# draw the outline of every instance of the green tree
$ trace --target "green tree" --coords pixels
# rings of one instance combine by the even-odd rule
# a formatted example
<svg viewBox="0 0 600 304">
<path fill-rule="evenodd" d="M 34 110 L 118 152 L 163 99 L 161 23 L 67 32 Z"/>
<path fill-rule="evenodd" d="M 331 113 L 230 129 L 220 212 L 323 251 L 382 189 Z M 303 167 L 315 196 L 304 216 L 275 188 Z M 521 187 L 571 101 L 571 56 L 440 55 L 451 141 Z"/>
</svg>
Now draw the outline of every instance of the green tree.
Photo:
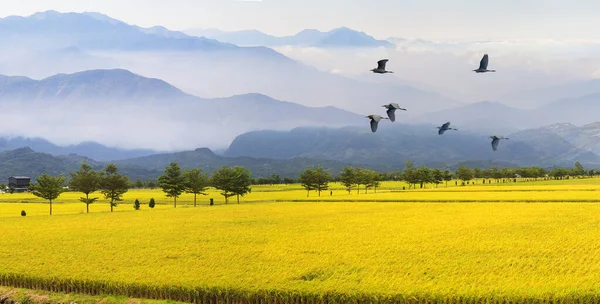
<svg viewBox="0 0 600 304">
<path fill-rule="evenodd" d="M 151 198 L 149 202 L 149 208 L 153 209 L 155 206 L 155 199 L 153 198 Z"/>
<path fill-rule="evenodd" d="M 380 185 L 380 182 L 381 178 L 380 174 L 372 170 L 369 170 L 368 175 L 369 175 L 368 180 L 368 182 L 366 186 L 367 190 L 369 188 L 373 188 L 376 194 L 377 189 Z"/>
<path fill-rule="evenodd" d="M 134 188 L 139 189 L 143 188 L 144 186 L 144 182 L 142 180 L 138 179 L 137 179 L 134 184 Z"/>
<path fill-rule="evenodd" d="M 444 181 L 444 172 L 443 172 L 439 169 L 437 168 L 432 171 L 432 181 L 436 186 L 437 189 L 438 187 L 438 185 Z"/>
<path fill-rule="evenodd" d="M 50 208 L 50 215 L 52 215 L 52 201 L 59 197 L 61 193 L 65 191 L 64 189 L 64 185 L 66 178 L 61 175 L 56 177 L 48 175 L 44 173 L 36 179 L 37 183 L 33 185 L 32 189 L 33 189 L 32 193 L 36 196 L 44 199 L 49 200 Z"/>
<path fill-rule="evenodd" d="M 449 180 L 450 182 L 453 178 L 453 176 L 451 172 L 449 171 L 451 170 L 446 169 L 443 174 L 443 179 L 445 182 L 445 184 L 446 188 Z"/>
<path fill-rule="evenodd" d="M 316 184 L 314 171 L 310 168 L 307 168 L 305 171 L 300 173 L 299 176 L 299 181 L 303 187 L 307 190 L 307 198 L 309 195 L 311 190 L 315 190 L 316 188 Z"/>
<path fill-rule="evenodd" d="M 246 194 L 251 192 L 252 178 L 251 172 L 248 169 L 241 166 L 235 166 L 233 169 L 233 183 L 231 191 L 237 198 L 237 203 L 240 204 L 240 196 L 244 196 Z"/>
<path fill-rule="evenodd" d="M 100 185 L 100 189 L 102 194 L 104 195 L 105 199 L 110 199 L 111 212 L 113 212 L 113 208 L 117 206 L 117 202 L 122 200 L 122 195 L 128 191 L 131 186 L 128 177 L 124 175 L 119 174 L 117 166 L 113 163 L 107 165 L 101 178 Z"/>
<path fill-rule="evenodd" d="M 174 208 L 176 208 L 177 198 L 185 191 L 186 185 L 185 179 L 177 162 L 171 162 L 169 166 L 165 167 L 164 173 L 158 178 L 158 182 L 163 191 L 167 197 L 173 197 L 174 201 Z"/>
<path fill-rule="evenodd" d="M 69 184 L 69 188 L 77 192 L 81 192 L 85 194 L 85 197 L 81 197 L 80 201 L 86 204 L 87 213 L 89 213 L 89 205 L 93 203 L 98 200 L 98 197 L 90 198 L 89 195 L 95 191 L 99 190 L 101 181 L 101 174 L 93 170 L 89 164 L 83 163 L 80 169 L 74 173 L 70 173 L 71 177 Z"/>
<path fill-rule="evenodd" d="M 421 189 L 423 188 L 425 183 L 426 184 L 432 182 L 433 182 L 433 178 L 432 171 L 424 165 L 420 168 L 416 169 L 416 173 L 417 179 Z"/>
<path fill-rule="evenodd" d="M 205 191 L 209 188 L 210 184 L 210 180 L 207 174 L 203 172 L 201 168 L 197 168 L 195 169 L 187 170 L 183 173 L 185 181 L 185 192 L 194 194 L 194 208 L 197 204 L 197 194 L 206 195 L 208 194 Z"/>
<path fill-rule="evenodd" d="M 340 181 L 346 188 L 349 194 L 350 194 L 352 189 L 357 182 L 356 179 L 356 169 L 351 167 L 345 167 L 341 173 L 340 174 Z"/>
<path fill-rule="evenodd" d="M 155 189 L 157 185 L 158 184 L 154 181 L 151 180 L 147 182 L 146 185 L 147 187 L 151 189 Z"/>
<path fill-rule="evenodd" d="M 138 199 L 137 198 L 134 202 L 134 205 L 133 206 L 135 210 L 140 210 L 140 203 Z"/>
<path fill-rule="evenodd" d="M 333 179 L 329 171 L 326 170 L 319 166 L 314 171 L 314 182 L 315 188 L 318 192 L 318 196 L 320 196 L 321 191 L 327 190 L 329 182 Z"/>
<path fill-rule="evenodd" d="M 582 164 L 578 161 L 576 161 L 574 167 L 573 169 L 572 167 L 570 174 L 574 176 L 581 176 L 585 175 L 586 171 Z"/>
<path fill-rule="evenodd" d="M 471 169 L 467 167 L 463 164 L 455 171 L 457 178 L 463 181 L 463 183 L 469 181 L 473 179 L 473 172 Z"/>
<path fill-rule="evenodd" d="M 221 195 L 225 196 L 225 203 L 228 204 L 228 200 L 231 196 L 235 195 L 235 190 L 234 186 L 235 182 L 235 172 L 233 168 L 232 168 L 225 165 L 221 167 L 216 171 L 212 174 L 211 181 L 212 186 L 221 191 Z"/>
<path fill-rule="evenodd" d="M 15 187 L 12 185 L 10 185 L 9 188 L 9 192 L 10 194 L 14 194 L 15 190 Z"/>
<path fill-rule="evenodd" d="M 409 188 L 412 187 L 420 182 L 420 179 L 417 171 L 414 167 L 414 164 L 410 161 L 406 161 L 405 165 L 405 169 L 403 175 L 403 179 L 409 184 Z"/>
</svg>

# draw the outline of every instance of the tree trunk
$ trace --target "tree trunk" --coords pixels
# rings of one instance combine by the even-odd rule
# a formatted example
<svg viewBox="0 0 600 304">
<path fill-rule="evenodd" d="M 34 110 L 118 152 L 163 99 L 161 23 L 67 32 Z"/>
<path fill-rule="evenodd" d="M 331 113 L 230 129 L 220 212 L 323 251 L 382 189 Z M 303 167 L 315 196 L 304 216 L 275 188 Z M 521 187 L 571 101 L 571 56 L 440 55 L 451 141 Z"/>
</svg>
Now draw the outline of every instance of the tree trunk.
<svg viewBox="0 0 600 304">
<path fill-rule="evenodd" d="M 320 197 L 321 190 L 319 188 L 318 191 L 318 196 Z"/>
<path fill-rule="evenodd" d="M 197 195 L 198 194 L 194 193 L 194 207 L 196 207 L 196 199 Z"/>
<path fill-rule="evenodd" d="M 237 194 L 237 201 L 238 205 L 240 202 L 239 198 L 240 196 L 241 195 Z"/>
<path fill-rule="evenodd" d="M 176 208 L 176 204 L 177 198 L 178 197 L 174 196 L 174 208 Z"/>
<path fill-rule="evenodd" d="M 360 194 L 360 184 L 357 184 L 357 194 Z"/>
<path fill-rule="evenodd" d="M 111 208 L 111 212 L 113 212 L 114 198 L 111 198 L 110 206 Z"/>
<path fill-rule="evenodd" d="M 52 199 L 49 200 L 50 204 L 50 215 L 52 215 Z"/>
<path fill-rule="evenodd" d="M 86 194 L 86 205 L 87 213 L 89 213 L 89 194 Z"/>
<path fill-rule="evenodd" d="M 225 199 L 226 206 L 228 203 L 228 197 L 226 194 Z"/>
<path fill-rule="evenodd" d="M 310 190 L 307 190 L 307 197 L 309 197 Z"/>
</svg>

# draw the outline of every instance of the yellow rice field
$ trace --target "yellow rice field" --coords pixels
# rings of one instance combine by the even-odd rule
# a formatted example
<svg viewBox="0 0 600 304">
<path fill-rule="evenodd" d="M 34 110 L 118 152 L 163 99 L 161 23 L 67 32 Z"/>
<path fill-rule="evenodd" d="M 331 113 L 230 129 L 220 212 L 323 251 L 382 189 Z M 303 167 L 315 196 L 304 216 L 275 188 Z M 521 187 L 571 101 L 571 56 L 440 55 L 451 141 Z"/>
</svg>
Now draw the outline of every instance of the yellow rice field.
<svg viewBox="0 0 600 304">
<path fill-rule="evenodd" d="M 317 202 L 316 192 L 307 198 L 298 185 L 256 187 L 239 205 L 234 202 L 226 206 L 216 192 L 211 192 L 197 209 L 190 207 L 192 196 L 180 198 L 181 208 L 175 208 L 158 190 L 133 190 L 126 195 L 126 202 L 110 213 L 106 202 L 90 205 L 91 214 L 81 214 L 86 205 L 77 202 L 78 193 L 64 193 L 54 207 L 55 215 L 47 217 L 48 205 L 25 194 L 0 194 L 0 283 L 20 287 L 91 293 L 113 293 L 139 297 L 215 303 L 219 300 L 242 303 L 279 302 L 317 303 L 446 301 L 451 302 L 600 302 L 600 191 L 600 179 L 502 184 L 402 191 L 400 183 L 384 183 L 378 193 L 348 194 L 338 187 L 320 198 L 332 201 Z M 144 203 L 140 211 L 133 210 L 131 203 L 137 197 Z M 145 205 L 151 196 L 160 204 L 152 211 Z M 208 207 L 207 197 L 215 197 L 217 205 Z M 18 216 L 21 209 L 27 209 L 27 217 Z"/>
</svg>

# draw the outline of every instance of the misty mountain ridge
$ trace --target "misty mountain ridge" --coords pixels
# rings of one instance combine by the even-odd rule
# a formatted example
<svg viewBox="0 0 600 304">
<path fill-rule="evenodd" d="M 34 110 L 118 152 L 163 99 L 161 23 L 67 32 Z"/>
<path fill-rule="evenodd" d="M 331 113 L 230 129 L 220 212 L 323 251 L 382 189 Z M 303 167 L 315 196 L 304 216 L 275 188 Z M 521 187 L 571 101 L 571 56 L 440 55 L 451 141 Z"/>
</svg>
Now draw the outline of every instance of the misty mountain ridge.
<svg viewBox="0 0 600 304">
<path fill-rule="evenodd" d="M 445 165 L 471 161 L 508 163 L 521 166 L 537 165 L 541 166 L 570 165 L 576 160 L 595 166 L 600 166 L 600 155 L 577 146 L 553 132 L 541 133 L 535 130 L 528 130 L 505 135 L 511 140 L 503 140 L 496 152 L 492 151 L 490 137 L 466 130 L 448 131 L 440 137 L 434 124 L 411 125 L 381 122 L 377 133 L 371 133 L 366 123 L 363 128 L 351 127 L 337 129 L 327 128 L 299 128 L 289 131 L 255 131 L 238 136 L 223 155 L 232 157 L 236 156 L 267 157 L 281 159 L 300 157 L 335 160 L 353 163 L 394 167 L 401 166 L 407 159 L 419 164 L 441 164 Z"/>
<path fill-rule="evenodd" d="M 176 150 L 189 148 L 193 145 L 205 145 L 210 142 L 215 147 L 226 147 L 238 135 L 248 131 L 268 129 L 284 130 L 302 126 L 329 126 L 336 127 L 361 124 L 365 117 L 330 106 L 324 107 L 307 107 L 295 103 L 276 100 L 265 95 L 253 93 L 215 99 L 204 99 L 186 93 L 162 80 L 147 78 L 122 69 L 109 70 L 97 70 L 57 75 L 37 81 L 26 77 L 0 76 L 0 103 L 8 107 L 2 114 L 3 134 L 31 137 L 42 137 L 54 142 L 61 140 L 47 136 L 63 136 L 71 142 L 92 141 L 111 146 L 116 145 L 106 141 L 115 139 L 124 140 L 135 146 L 126 147 L 154 150 L 174 150 L 156 143 L 160 140 L 177 144 Z M 42 132 L 31 132 L 10 122 L 19 120 L 22 125 L 24 119 L 34 124 L 31 128 Z M 143 136 L 149 142 L 143 146 L 135 145 Z M 186 138 L 172 138 L 177 133 L 183 134 Z M 44 119 L 34 120 L 35 115 L 42 115 Z"/>
<path fill-rule="evenodd" d="M 182 32 L 172 31 L 160 26 L 145 28 L 134 25 L 130 25 L 124 22 L 96 12 L 74 13 L 75 12 L 63 13 L 51 11 L 39 12 L 27 17 L 15 16 L 0 18 L 0 31 L 3 43 L 8 44 L 13 48 L 38 49 L 55 49 L 57 45 L 77 47 L 86 50 L 153 51 L 177 51 L 230 52 L 242 54 L 249 56 L 261 56 L 272 60 L 285 61 L 290 59 L 266 47 L 239 47 L 235 45 L 201 37 L 190 36 Z"/>
<path fill-rule="evenodd" d="M 394 48 L 394 44 L 385 40 L 378 40 L 363 32 L 358 31 L 345 27 L 340 27 L 327 32 L 323 32 L 315 29 L 305 29 L 295 35 L 291 36 L 278 37 L 266 34 L 257 30 L 249 30 L 229 32 L 222 31 L 215 29 L 195 29 L 184 31 L 192 35 L 210 38 L 220 41 L 234 44 L 242 46 L 291 46 L 312 47 L 331 48 L 336 47 L 359 48 L 373 48 L 377 47 Z"/>
</svg>

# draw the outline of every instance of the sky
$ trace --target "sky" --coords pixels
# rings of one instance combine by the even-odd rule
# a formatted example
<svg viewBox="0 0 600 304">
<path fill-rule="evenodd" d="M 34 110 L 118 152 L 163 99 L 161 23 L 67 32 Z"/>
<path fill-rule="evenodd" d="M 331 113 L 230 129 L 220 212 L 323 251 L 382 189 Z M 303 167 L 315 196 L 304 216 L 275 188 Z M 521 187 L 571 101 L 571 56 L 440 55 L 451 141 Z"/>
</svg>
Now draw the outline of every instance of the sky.
<svg viewBox="0 0 600 304">
<path fill-rule="evenodd" d="M 161 25 L 173 30 L 185 30 L 195 28 L 215 28 L 229 30 L 257 29 L 267 33 L 280 36 L 294 34 L 305 28 L 328 30 L 343 26 L 366 32 L 378 38 L 398 37 L 461 41 L 476 40 L 510 40 L 543 39 L 565 40 L 574 39 L 597 39 L 600 35 L 600 20 L 597 16 L 600 9 L 600 1 L 594 0 L 382 0 L 168 0 L 25 0 L 14 1 L 0 0 L 0 17 L 12 15 L 27 16 L 39 11 L 54 10 L 61 12 L 74 12 L 93 11 L 103 13 L 131 24 L 147 27 Z"/>
</svg>

